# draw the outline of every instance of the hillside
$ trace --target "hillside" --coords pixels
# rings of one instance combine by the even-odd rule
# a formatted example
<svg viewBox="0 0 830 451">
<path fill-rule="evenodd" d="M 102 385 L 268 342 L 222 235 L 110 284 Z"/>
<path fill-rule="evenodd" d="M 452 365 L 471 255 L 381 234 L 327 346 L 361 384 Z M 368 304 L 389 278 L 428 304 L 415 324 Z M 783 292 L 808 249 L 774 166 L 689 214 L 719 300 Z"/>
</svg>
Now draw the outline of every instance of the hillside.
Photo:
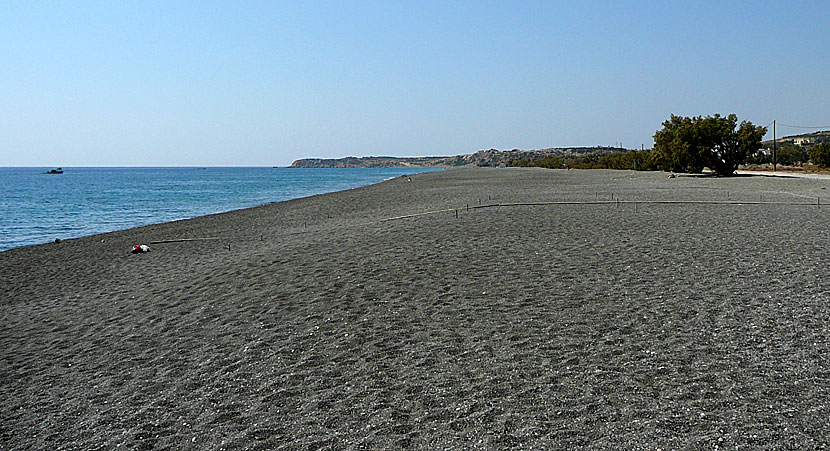
<svg viewBox="0 0 830 451">
<path fill-rule="evenodd" d="M 775 138 L 778 143 L 791 143 L 799 145 L 811 145 L 826 142 L 830 142 L 830 130 L 825 130 L 823 131 L 819 131 L 808 133 Z M 772 145 L 773 140 L 762 141 L 762 144 L 768 145 Z"/>
<path fill-rule="evenodd" d="M 416 167 L 489 166 L 497 166 L 501 163 L 506 163 L 511 160 L 532 160 L 552 156 L 575 156 L 596 153 L 612 153 L 627 149 L 600 146 L 592 147 L 553 148 L 533 150 L 500 150 L 494 149 L 480 150 L 472 154 L 452 156 L 424 157 L 392 157 L 388 156 L 348 157 L 336 159 L 325 159 L 313 158 L 296 160 L 289 166 L 295 168 L 354 168 L 369 167 L 373 168 L 394 167 Z"/>
</svg>

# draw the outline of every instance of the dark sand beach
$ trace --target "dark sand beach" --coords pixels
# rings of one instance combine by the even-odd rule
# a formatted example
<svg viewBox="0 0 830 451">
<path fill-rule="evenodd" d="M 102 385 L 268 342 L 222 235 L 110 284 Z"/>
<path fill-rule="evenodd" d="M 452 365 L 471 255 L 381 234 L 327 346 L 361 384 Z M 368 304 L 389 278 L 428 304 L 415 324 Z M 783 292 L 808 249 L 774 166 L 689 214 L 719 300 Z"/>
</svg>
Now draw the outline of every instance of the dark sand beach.
<svg viewBox="0 0 830 451">
<path fill-rule="evenodd" d="M 227 448 L 342 449 L 665 448 L 818 448 L 830 442 L 830 282 L 827 267 L 830 244 L 830 206 L 816 206 L 818 196 L 830 205 L 829 180 L 762 177 L 667 177 L 664 173 L 514 169 L 472 169 L 413 175 L 366 187 L 226 213 L 0 252 L 0 449 Z M 218 238 L 214 240 L 152 244 L 149 254 L 130 255 L 131 245 L 183 238 Z M 479 205 L 555 201 L 587 202 L 466 209 Z M 630 203 L 626 201 L 739 201 L 744 203 Z M 454 210 L 387 221 L 381 219 L 445 209 Z"/>
</svg>

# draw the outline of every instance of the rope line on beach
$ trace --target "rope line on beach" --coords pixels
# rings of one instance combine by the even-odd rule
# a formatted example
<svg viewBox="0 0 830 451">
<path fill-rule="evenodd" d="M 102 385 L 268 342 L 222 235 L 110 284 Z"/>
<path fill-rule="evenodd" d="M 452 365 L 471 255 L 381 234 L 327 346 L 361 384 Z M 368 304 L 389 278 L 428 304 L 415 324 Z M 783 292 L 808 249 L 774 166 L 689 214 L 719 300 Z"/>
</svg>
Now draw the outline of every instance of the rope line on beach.
<svg viewBox="0 0 830 451">
<path fill-rule="evenodd" d="M 166 240 L 150 241 L 149 244 L 158 244 L 171 243 L 180 242 L 201 241 L 214 240 L 218 240 L 223 239 L 218 237 L 208 237 L 204 238 L 192 238 L 170 239 Z"/>
<path fill-rule="evenodd" d="M 471 210 L 504 207 L 537 206 L 570 205 L 638 205 L 646 204 L 657 205 L 768 205 L 795 206 L 821 206 L 820 199 L 815 203 L 778 201 L 767 201 L 695 200 L 627 200 L 581 201 L 546 201 L 498 203 L 441 209 L 384 218 L 363 223 L 362 225 L 367 225 L 387 222 L 443 213 Z M 218 240 L 227 239 L 219 237 L 206 237 L 202 238 L 185 238 L 150 241 L 149 244 L 158 244 Z M 309 232 L 305 230 L 300 231 L 288 232 L 283 235 L 301 235 Z M 260 240 L 264 239 L 260 234 Z"/>
<path fill-rule="evenodd" d="M 384 222 L 414 217 L 434 214 L 450 212 L 459 210 L 455 208 L 450 208 L 448 209 L 436 210 L 418 213 L 380 219 L 380 220 L 376 222 Z M 477 207 L 468 207 L 471 208 L 481 208 L 481 206 Z"/>
<path fill-rule="evenodd" d="M 378 222 L 385 222 L 422 216 L 449 212 L 499 207 L 530 206 L 569 205 L 605 205 L 638 204 L 672 205 L 683 204 L 712 205 L 774 205 L 797 206 L 820 206 L 820 203 L 793 202 L 777 201 L 707 201 L 703 200 L 697 201 L 647 200 L 613 200 L 609 201 L 550 201 L 528 202 L 500 203 L 436 210 L 380 219 Z"/>
</svg>

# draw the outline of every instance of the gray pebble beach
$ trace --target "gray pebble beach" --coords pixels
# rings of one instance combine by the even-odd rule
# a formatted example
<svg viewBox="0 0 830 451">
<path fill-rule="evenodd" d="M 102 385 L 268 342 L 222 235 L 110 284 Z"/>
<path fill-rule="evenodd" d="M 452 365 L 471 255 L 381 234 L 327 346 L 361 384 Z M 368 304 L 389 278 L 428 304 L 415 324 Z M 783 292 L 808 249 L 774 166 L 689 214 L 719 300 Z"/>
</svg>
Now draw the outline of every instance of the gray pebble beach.
<svg viewBox="0 0 830 451">
<path fill-rule="evenodd" d="M 818 448 L 830 442 L 830 287 L 827 270 L 830 236 L 830 180 L 752 176 L 728 178 L 681 176 L 670 178 L 664 173 L 506 168 L 450 170 L 398 178 L 370 186 L 225 213 L 0 252 L 0 449 L 194 448 L 225 449 L 476 449 L 625 448 Z M 149 254 L 129 254 L 134 244 L 150 244 Z"/>
</svg>

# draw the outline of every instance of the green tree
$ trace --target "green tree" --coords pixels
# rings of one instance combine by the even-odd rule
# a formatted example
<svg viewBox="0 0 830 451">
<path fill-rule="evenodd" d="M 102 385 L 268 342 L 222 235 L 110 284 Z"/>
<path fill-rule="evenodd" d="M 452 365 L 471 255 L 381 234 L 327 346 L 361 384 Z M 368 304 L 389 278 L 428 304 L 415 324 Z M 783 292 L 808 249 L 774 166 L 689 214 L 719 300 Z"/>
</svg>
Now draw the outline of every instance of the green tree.
<svg viewBox="0 0 830 451">
<path fill-rule="evenodd" d="M 653 151 L 653 158 L 659 168 L 663 170 L 678 172 L 700 173 L 706 165 L 706 158 L 704 149 L 699 146 L 701 141 L 697 136 L 697 129 L 696 125 L 700 118 L 693 118 L 678 116 L 672 114 L 670 119 L 663 123 L 663 128 L 655 133 L 654 137 L 655 143 Z"/>
<path fill-rule="evenodd" d="M 716 114 L 712 116 L 684 117 L 672 115 L 670 119 L 663 123 L 663 128 L 655 133 L 654 159 L 660 169 L 681 172 L 701 173 L 704 167 L 708 167 L 720 175 L 727 176 L 733 174 L 739 165 L 746 161 L 747 157 L 760 148 L 761 140 L 766 132 L 766 128 L 754 125 L 746 120 L 738 124 L 737 115 L 731 114 L 725 117 Z"/>
<path fill-rule="evenodd" d="M 815 145 L 810 151 L 810 159 L 812 162 L 814 164 L 824 168 L 830 168 L 830 143 L 825 142 L 820 144 Z"/>
<path fill-rule="evenodd" d="M 759 149 L 755 152 L 750 154 L 747 158 L 746 163 L 757 164 L 772 164 L 772 154 L 771 147 L 769 151 L 765 148 Z"/>
<path fill-rule="evenodd" d="M 798 163 L 806 163 L 810 158 L 809 153 L 804 148 L 791 143 L 784 142 L 777 145 L 777 147 L 775 159 L 778 164 L 787 165 L 792 165 Z"/>
</svg>

